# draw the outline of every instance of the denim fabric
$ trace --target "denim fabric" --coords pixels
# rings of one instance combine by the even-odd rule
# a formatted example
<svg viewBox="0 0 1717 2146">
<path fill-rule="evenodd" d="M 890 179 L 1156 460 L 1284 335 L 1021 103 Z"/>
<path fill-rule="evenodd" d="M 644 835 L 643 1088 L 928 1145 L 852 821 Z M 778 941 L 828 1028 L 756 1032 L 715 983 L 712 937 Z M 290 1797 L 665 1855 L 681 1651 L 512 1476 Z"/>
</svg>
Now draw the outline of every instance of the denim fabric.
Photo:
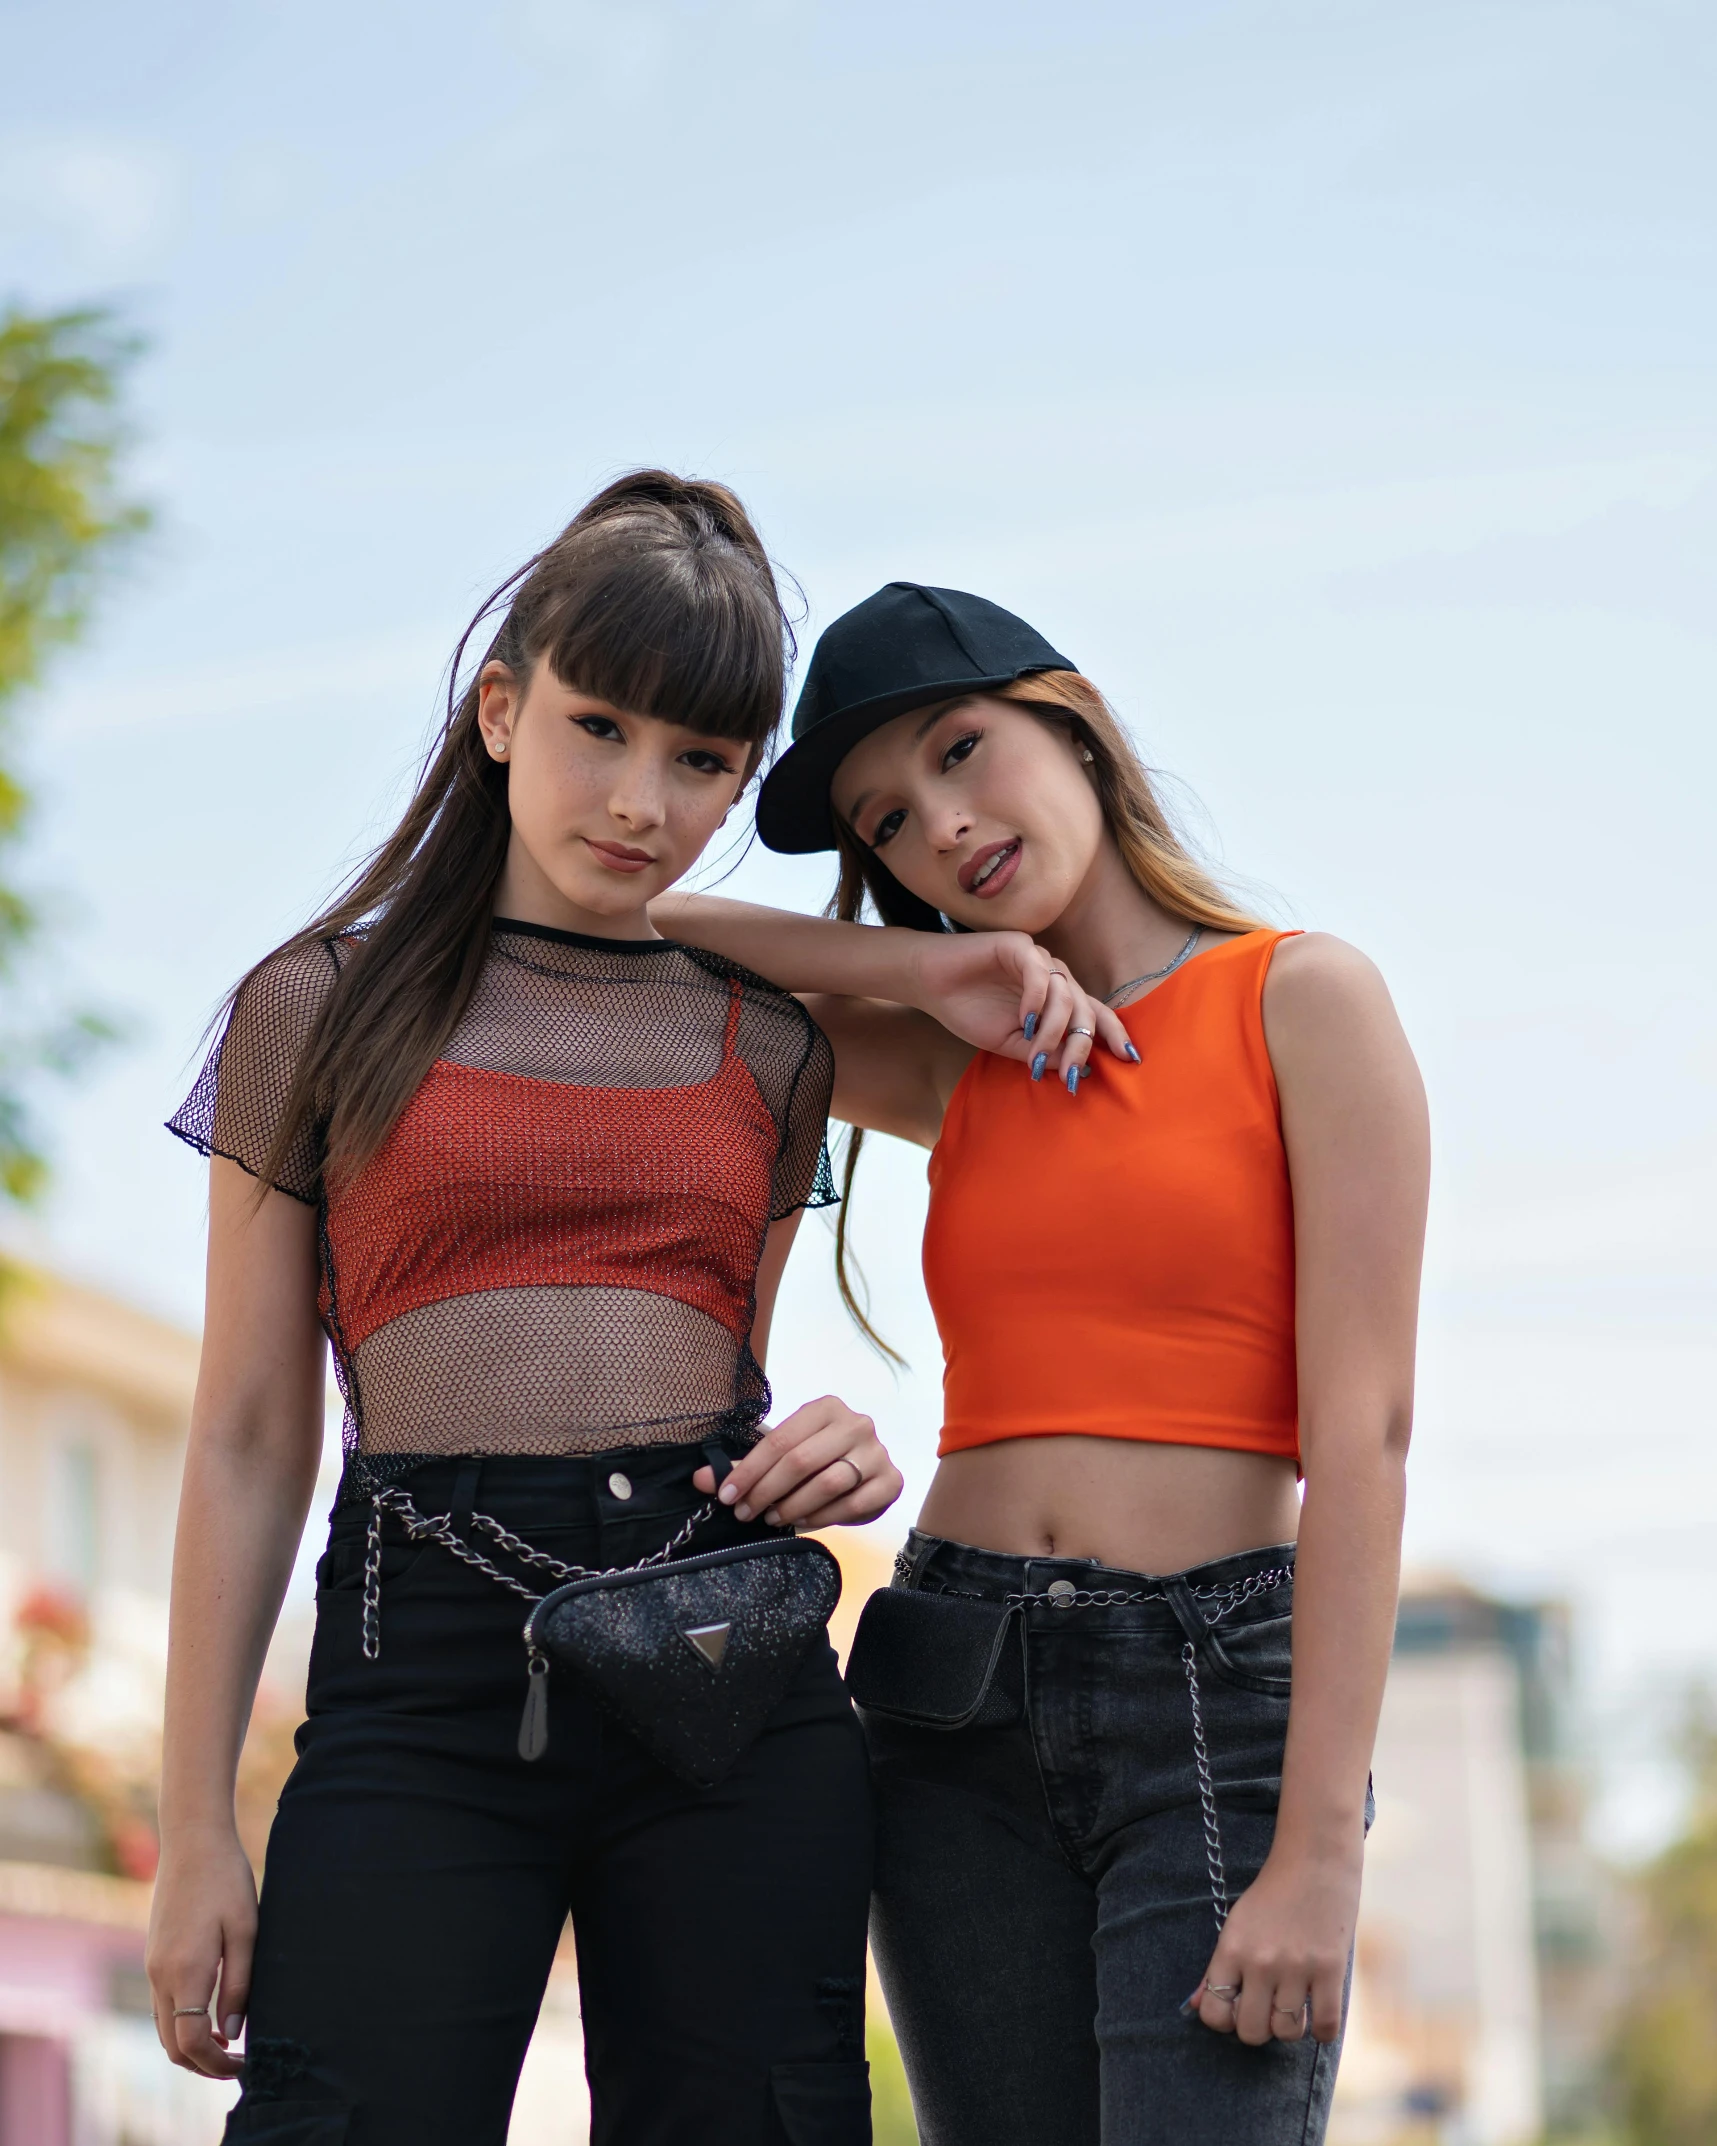
<svg viewBox="0 0 1717 2146">
<path fill-rule="evenodd" d="M 1308 2040 L 1251 2048 L 1180 2013 L 1204 1975 L 1219 1931 L 1219 1901 L 1237 1898 L 1259 1871 L 1273 1838 L 1290 1689 L 1291 1545 L 1249 1552 L 1164 1579 L 1056 1558 L 1003 1557 L 913 1533 L 896 1583 L 991 1598 L 1041 1594 L 1058 1581 L 1082 1590 L 1158 1597 L 1124 1605 L 1059 1607 L 1031 1602 L 1015 1618 L 998 1673 L 1013 1694 L 1012 1720 L 949 1732 L 864 1714 L 880 1808 L 872 1940 L 926 2146 L 1298 2146 L 1323 2140 L 1339 2047 Z M 1210 1764 L 1210 1818 L 1195 1766 L 1194 1697 Z"/>
<path fill-rule="evenodd" d="M 513 2091 L 556 1947 L 570 1912 L 576 1937 L 595 2146 L 867 2146 L 870 2130 L 862 2022 L 872 1817 L 864 1747 L 826 1640 L 814 1645 L 769 1723 L 722 1784 L 700 1791 L 669 1774 L 564 1675 L 551 1676 L 548 1751 L 528 1764 L 516 1752 L 526 1681 L 522 1601 L 432 1543 L 413 1544 L 389 1521 L 382 1564 L 379 1660 L 360 1647 L 367 1508 L 338 1507 L 318 1574 L 317 1625 L 299 1754 L 269 1840 L 249 2023 L 247 2085 L 226 2136 L 293 2146 L 504 2146 Z M 420 1511 L 468 1517 L 472 1503 L 560 1559 L 596 1566 L 627 1563 L 659 1547 L 698 1501 L 689 1484 L 700 1450 L 659 1448 L 578 1460 L 499 1460 L 422 1467 L 409 1485 Z M 693 1546 L 710 1549 L 755 1533 L 722 1508 Z"/>
</svg>

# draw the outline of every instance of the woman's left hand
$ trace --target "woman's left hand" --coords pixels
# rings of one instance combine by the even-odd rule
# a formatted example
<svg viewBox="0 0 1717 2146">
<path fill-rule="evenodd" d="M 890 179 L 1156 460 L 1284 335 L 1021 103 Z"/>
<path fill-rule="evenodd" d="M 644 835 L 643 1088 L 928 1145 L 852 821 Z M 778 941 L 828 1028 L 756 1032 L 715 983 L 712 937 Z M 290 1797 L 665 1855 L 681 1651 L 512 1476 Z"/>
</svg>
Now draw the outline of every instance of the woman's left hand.
<svg viewBox="0 0 1717 2146">
<path fill-rule="evenodd" d="M 904 1480 L 880 1441 L 874 1422 L 832 1396 L 804 1405 L 766 1433 L 757 1446 L 738 1460 L 720 1487 L 719 1498 L 743 1521 L 760 1512 L 770 1525 L 816 1528 L 867 1523 L 887 1509 L 900 1494 Z M 714 1471 L 706 1466 L 694 1473 L 693 1486 L 707 1495 L 715 1489 Z"/>
<path fill-rule="evenodd" d="M 1341 2033 L 1345 1985 L 1360 1892 L 1361 1854 L 1357 1837 L 1352 1853 L 1317 1857 L 1273 1851 L 1254 1883 L 1234 1903 L 1201 1984 L 1189 2002 L 1205 2026 L 1257 2047 L 1270 2040 L 1297 2041 L 1308 2032 L 1321 2043 L 1335 2040 Z"/>
</svg>

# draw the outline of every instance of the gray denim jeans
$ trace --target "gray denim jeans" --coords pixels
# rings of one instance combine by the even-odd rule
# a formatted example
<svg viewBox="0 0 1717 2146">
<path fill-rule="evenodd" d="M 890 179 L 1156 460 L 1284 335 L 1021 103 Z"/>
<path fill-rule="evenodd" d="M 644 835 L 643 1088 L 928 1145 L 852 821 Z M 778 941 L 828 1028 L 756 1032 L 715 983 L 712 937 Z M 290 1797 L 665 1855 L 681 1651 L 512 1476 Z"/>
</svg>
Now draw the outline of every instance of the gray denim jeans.
<svg viewBox="0 0 1717 2146">
<path fill-rule="evenodd" d="M 1020 1596 L 978 1724 L 950 1730 L 864 1710 L 880 1812 L 872 1940 L 926 2146 L 1305 2146 L 1323 2140 L 1340 2047 L 1307 2040 L 1250 2047 L 1183 2014 L 1182 2003 L 1202 1979 L 1228 1904 L 1256 1877 L 1273 1839 L 1290 1690 L 1293 1547 L 1262 1549 L 1161 1578 L 1066 1560 L 1003 1557 L 913 1532 L 897 1566 L 896 1585 L 997 1601 Z"/>
</svg>

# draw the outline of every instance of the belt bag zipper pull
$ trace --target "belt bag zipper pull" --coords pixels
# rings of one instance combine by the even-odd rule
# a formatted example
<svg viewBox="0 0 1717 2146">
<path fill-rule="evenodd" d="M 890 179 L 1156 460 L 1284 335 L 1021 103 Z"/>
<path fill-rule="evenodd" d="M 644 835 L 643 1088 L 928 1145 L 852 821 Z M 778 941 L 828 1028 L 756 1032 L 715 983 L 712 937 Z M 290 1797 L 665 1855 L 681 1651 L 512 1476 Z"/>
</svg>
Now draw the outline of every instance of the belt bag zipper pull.
<svg viewBox="0 0 1717 2146">
<path fill-rule="evenodd" d="M 518 1751 L 522 1760 L 529 1762 L 539 1760 L 548 1747 L 548 1680 L 550 1665 L 548 1657 L 538 1649 L 527 1633 L 528 1665 L 528 1685 L 518 1738 Z"/>
</svg>

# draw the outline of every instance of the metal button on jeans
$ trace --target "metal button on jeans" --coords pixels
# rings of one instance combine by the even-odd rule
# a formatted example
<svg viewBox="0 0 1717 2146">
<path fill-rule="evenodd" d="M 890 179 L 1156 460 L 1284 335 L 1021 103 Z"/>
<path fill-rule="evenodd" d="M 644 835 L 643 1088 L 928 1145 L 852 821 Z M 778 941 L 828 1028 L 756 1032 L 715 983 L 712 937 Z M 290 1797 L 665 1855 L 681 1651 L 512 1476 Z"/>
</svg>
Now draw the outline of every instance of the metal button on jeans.
<svg viewBox="0 0 1717 2146">
<path fill-rule="evenodd" d="M 1046 1592 L 1051 1603 L 1060 1610 L 1073 1606 L 1074 1600 L 1077 1590 L 1073 1583 L 1063 1579 L 1052 1582 Z"/>
<path fill-rule="evenodd" d="M 622 1501 L 629 1500 L 633 1494 L 633 1487 L 628 1477 L 623 1472 L 615 1471 L 609 1476 L 607 1486 L 610 1493 L 617 1499 Z"/>
</svg>

